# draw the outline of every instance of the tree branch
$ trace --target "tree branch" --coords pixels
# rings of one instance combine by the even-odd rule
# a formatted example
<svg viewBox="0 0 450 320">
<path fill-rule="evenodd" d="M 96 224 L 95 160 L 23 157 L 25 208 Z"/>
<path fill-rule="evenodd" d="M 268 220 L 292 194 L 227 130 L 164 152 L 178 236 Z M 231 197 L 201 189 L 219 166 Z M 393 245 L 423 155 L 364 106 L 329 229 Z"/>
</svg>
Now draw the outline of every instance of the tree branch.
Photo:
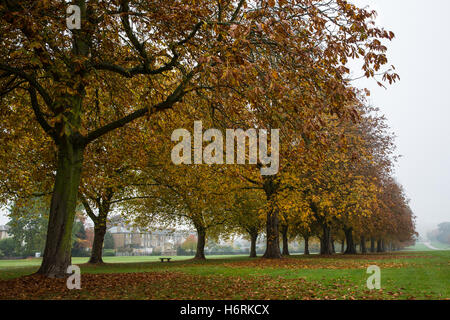
<svg viewBox="0 0 450 320">
<path fill-rule="evenodd" d="M 230 22 L 234 22 L 237 18 L 241 8 L 242 8 L 243 4 L 244 4 L 245 0 L 240 0 L 240 2 L 239 2 L 237 7 L 232 16 Z"/>
<path fill-rule="evenodd" d="M 152 70 L 149 67 L 150 60 L 143 44 L 139 42 L 132 29 L 128 18 L 129 12 L 129 8 L 128 1 L 122 0 L 121 9 L 121 18 L 124 29 L 133 46 L 139 53 L 144 61 L 143 64 L 130 68 L 125 68 L 112 63 L 104 62 L 94 64 L 93 67 L 98 70 L 105 70 L 117 73 L 128 78 L 132 77 L 139 74 L 152 75 L 160 74 L 166 71 L 172 70 L 176 65 L 178 61 L 179 55 L 176 50 L 176 47 L 184 45 L 192 39 L 200 29 L 204 22 L 199 22 L 194 25 L 193 29 L 187 37 L 174 44 L 170 45 L 170 49 L 173 55 L 170 61 L 163 66 Z"/>
<path fill-rule="evenodd" d="M 90 218 L 91 218 L 94 223 L 95 224 L 98 218 L 95 214 L 90 206 L 88 201 L 84 195 L 85 194 L 79 193 L 79 196 L 82 203 L 84 207 L 86 212 Z"/>
<path fill-rule="evenodd" d="M 39 105 L 36 94 L 35 88 L 31 87 L 28 90 L 30 95 L 31 105 L 35 115 L 38 122 L 46 133 L 47 133 L 56 143 L 59 138 L 53 127 L 49 125 L 45 118 L 43 113 L 40 108 Z"/>
<path fill-rule="evenodd" d="M 193 78 L 194 72 L 191 72 L 179 85 L 173 92 L 173 93 L 166 98 L 166 100 L 150 108 L 146 107 L 140 109 L 120 119 L 110 123 L 88 134 L 84 139 L 84 143 L 87 144 L 112 131 L 118 128 L 122 127 L 131 122 L 143 116 L 152 111 L 151 114 L 165 110 L 171 108 L 175 103 L 179 102 L 186 93 L 184 89 L 189 81 Z"/>
<path fill-rule="evenodd" d="M 13 68 L 7 65 L 6 65 L 0 63 L 0 70 L 3 70 L 12 74 L 14 74 L 27 81 L 34 87 L 41 96 L 45 102 L 48 107 L 52 110 L 54 110 L 53 106 L 53 102 L 50 96 L 47 92 L 38 82 L 35 78 L 23 71 L 19 69 Z"/>
<path fill-rule="evenodd" d="M 128 197 L 111 201 L 110 200 L 110 204 L 113 204 L 128 201 L 134 200 L 147 199 L 160 199 L 160 197 L 154 196 L 137 196 L 133 197 Z"/>
</svg>

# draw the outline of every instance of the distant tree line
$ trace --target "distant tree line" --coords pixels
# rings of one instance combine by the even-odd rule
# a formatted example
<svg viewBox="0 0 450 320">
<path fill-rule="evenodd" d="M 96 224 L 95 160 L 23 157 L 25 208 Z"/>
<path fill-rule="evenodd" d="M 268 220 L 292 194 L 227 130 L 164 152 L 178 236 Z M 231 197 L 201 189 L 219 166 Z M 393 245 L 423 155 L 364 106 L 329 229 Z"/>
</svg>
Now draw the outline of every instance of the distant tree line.
<svg viewBox="0 0 450 320">
<path fill-rule="evenodd" d="M 437 229 L 430 231 L 427 235 L 428 239 L 432 241 L 437 241 L 446 244 L 450 244 L 450 222 L 444 222 L 439 224 Z"/>
</svg>

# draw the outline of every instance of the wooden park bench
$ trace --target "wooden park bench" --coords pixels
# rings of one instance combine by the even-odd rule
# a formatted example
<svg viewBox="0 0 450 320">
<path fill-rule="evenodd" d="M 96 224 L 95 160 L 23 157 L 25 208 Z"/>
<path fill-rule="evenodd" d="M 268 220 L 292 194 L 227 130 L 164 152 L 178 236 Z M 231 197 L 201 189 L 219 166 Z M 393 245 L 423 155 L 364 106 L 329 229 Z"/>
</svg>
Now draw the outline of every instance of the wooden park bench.
<svg viewBox="0 0 450 320">
<path fill-rule="evenodd" d="M 161 262 L 164 262 L 164 260 L 167 260 L 167 262 L 170 262 L 171 258 L 160 258 Z"/>
</svg>

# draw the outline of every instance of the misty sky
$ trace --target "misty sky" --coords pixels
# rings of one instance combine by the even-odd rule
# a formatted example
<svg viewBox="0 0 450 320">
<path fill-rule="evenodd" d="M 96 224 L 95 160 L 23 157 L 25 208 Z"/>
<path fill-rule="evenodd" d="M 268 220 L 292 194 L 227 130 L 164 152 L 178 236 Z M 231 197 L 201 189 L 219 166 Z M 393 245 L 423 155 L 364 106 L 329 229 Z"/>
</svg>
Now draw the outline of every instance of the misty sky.
<svg viewBox="0 0 450 320">
<path fill-rule="evenodd" d="M 389 124 L 397 136 L 397 152 L 403 156 L 397 166 L 396 175 L 411 200 L 411 206 L 417 217 L 418 231 L 422 231 L 444 221 L 450 221 L 450 104 L 448 96 L 450 89 L 450 28 L 448 22 L 448 12 L 450 12 L 450 0 L 433 0 L 429 1 L 415 0 L 354 0 L 353 2 L 361 6 L 368 5 L 378 12 L 378 24 L 395 33 L 396 37 L 389 45 L 388 58 L 395 67 L 402 80 L 385 90 L 368 81 L 360 81 L 359 85 L 370 88 L 371 92 L 370 102 L 381 109 L 386 116 Z"/>
<path fill-rule="evenodd" d="M 450 10 L 450 1 L 446 0 L 353 0 L 360 6 L 369 5 L 378 12 L 377 23 L 396 33 L 396 38 L 389 46 L 388 57 L 400 75 L 401 81 L 386 90 L 378 87 L 373 81 L 362 80 L 357 83 L 359 87 L 368 87 L 371 91 L 370 103 L 381 109 L 388 119 L 388 123 L 397 136 L 398 153 L 403 156 L 397 166 L 396 175 L 411 200 L 411 206 L 417 218 L 419 232 L 433 227 L 438 223 L 450 220 L 450 103 L 447 96 L 450 90 L 450 28 L 448 22 L 448 14 Z M 6 218 L 0 215 L 0 224 L 6 223 Z"/>
</svg>

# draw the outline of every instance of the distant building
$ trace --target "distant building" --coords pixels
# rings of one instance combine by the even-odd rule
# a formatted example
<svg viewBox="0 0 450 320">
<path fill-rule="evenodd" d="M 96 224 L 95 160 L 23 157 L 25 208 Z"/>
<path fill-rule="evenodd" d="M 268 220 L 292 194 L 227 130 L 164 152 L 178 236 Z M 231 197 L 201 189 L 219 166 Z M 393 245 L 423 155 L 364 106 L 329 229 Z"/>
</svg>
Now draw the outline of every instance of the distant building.
<svg viewBox="0 0 450 320">
<path fill-rule="evenodd" d="M 127 228 L 123 226 L 115 226 L 108 230 L 111 234 L 114 240 L 114 248 L 116 251 L 116 255 L 147 255 L 156 251 L 161 252 L 162 255 L 176 255 L 176 248 L 184 242 L 191 232 L 163 230 L 151 231 L 144 231 L 137 228 Z"/>
<path fill-rule="evenodd" d="M 8 233 L 9 227 L 4 225 L 0 225 L 0 240 L 7 238 L 10 238 L 10 235 Z"/>
</svg>

